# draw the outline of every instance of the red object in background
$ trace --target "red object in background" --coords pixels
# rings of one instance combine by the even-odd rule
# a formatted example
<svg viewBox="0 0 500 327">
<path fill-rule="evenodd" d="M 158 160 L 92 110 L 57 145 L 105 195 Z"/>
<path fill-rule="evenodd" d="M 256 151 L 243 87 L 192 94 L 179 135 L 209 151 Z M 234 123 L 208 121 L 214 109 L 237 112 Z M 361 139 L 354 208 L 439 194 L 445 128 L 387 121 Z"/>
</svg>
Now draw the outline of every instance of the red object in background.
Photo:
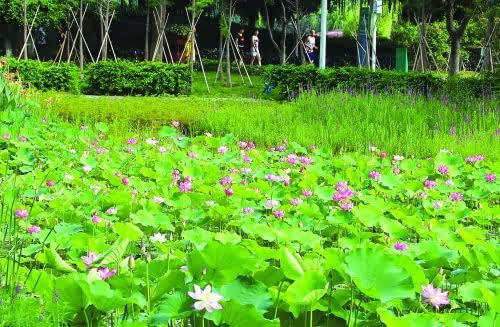
<svg viewBox="0 0 500 327">
<path fill-rule="evenodd" d="M 176 42 L 177 47 L 176 52 L 176 60 L 178 61 L 181 57 L 187 41 L 186 39 L 178 39 Z"/>
</svg>

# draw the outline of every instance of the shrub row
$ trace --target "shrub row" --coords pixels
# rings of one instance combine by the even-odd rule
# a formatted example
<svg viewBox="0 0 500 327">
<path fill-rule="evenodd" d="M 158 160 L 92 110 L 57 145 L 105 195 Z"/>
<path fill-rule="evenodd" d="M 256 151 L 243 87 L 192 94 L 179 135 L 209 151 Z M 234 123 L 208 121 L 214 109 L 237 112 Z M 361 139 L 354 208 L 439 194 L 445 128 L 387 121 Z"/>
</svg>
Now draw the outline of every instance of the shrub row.
<svg viewBox="0 0 500 327">
<path fill-rule="evenodd" d="M 63 63 L 57 65 L 51 62 L 43 62 L 32 60 L 17 60 L 13 58 L 0 58 L 3 64 L 2 64 L 0 69 L 4 69 L 11 73 L 16 74 L 26 87 L 31 86 L 43 91 L 53 90 L 60 91 L 66 91 L 76 93 L 78 93 L 80 89 L 80 71 L 75 65 Z"/>
<path fill-rule="evenodd" d="M 493 73 L 480 75 L 460 76 L 448 79 L 441 74 L 428 72 L 428 73 L 411 72 L 407 73 L 387 70 L 380 70 L 372 71 L 368 69 L 353 67 L 340 67 L 321 70 L 312 65 L 296 66 L 292 65 L 284 66 L 267 66 L 264 73 L 264 80 L 271 85 L 281 99 L 285 99 L 304 90 L 326 91 L 338 88 L 357 90 L 366 90 L 376 92 L 415 92 L 429 95 L 436 94 L 477 96 L 494 93 L 498 87 L 498 74 Z"/>
<path fill-rule="evenodd" d="M 83 79 L 81 79 L 79 70 L 74 64 L 65 64 L 57 65 L 51 62 L 42 62 L 31 60 L 25 60 L 19 61 L 12 58 L 5 58 L 4 69 L 11 73 L 16 73 L 25 85 L 31 85 L 43 91 L 53 90 L 77 93 L 81 91 L 85 94 L 102 95 L 141 95 L 190 94 L 192 79 L 188 65 L 172 65 L 159 62 L 135 62 L 123 60 L 113 61 L 104 61 L 86 66 L 83 73 Z"/>
</svg>

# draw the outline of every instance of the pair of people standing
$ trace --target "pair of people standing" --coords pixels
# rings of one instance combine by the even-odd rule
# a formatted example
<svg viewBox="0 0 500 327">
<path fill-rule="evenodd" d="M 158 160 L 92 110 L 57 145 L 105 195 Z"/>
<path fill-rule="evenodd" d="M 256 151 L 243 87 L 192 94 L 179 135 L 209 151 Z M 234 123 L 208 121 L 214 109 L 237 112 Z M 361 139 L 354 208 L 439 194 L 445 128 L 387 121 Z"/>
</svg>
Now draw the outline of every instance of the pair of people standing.
<svg viewBox="0 0 500 327">
<path fill-rule="evenodd" d="M 305 48 L 307 57 L 310 63 L 314 64 L 316 60 L 316 54 L 315 50 L 319 48 L 316 45 L 316 37 L 320 35 L 315 32 L 315 30 L 311 30 L 310 34 L 305 38 L 304 43 Z"/>
<path fill-rule="evenodd" d="M 259 47 L 259 32 L 257 29 L 252 36 L 251 41 L 250 48 L 250 52 L 251 58 L 250 63 L 252 66 L 257 58 L 258 65 L 261 66 L 261 57 Z M 246 42 L 244 35 L 245 30 L 241 28 L 236 38 L 239 54 L 239 64 L 242 64 L 243 59 L 244 55 L 245 42 Z"/>
</svg>

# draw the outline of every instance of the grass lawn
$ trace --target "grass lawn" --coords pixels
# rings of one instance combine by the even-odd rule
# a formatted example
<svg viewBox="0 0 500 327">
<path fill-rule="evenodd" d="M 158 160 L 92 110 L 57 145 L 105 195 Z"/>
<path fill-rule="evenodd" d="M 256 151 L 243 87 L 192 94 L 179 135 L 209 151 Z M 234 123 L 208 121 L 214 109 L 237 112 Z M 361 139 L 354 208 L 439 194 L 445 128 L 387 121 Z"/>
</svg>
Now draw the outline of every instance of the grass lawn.
<svg viewBox="0 0 500 327">
<path fill-rule="evenodd" d="M 193 92 L 192 96 L 197 97 L 231 98 L 248 98 L 271 99 L 271 96 L 264 93 L 264 84 L 263 77 L 258 75 L 256 76 L 250 76 L 253 86 L 250 83 L 243 71 L 243 80 L 237 71 L 232 73 L 232 87 L 227 87 L 226 74 L 221 74 L 224 79 L 219 79 L 216 83 L 216 72 L 209 71 L 211 72 L 206 72 L 206 76 L 210 92 L 208 91 L 203 74 L 200 72 L 194 72 L 193 88 Z"/>
</svg>

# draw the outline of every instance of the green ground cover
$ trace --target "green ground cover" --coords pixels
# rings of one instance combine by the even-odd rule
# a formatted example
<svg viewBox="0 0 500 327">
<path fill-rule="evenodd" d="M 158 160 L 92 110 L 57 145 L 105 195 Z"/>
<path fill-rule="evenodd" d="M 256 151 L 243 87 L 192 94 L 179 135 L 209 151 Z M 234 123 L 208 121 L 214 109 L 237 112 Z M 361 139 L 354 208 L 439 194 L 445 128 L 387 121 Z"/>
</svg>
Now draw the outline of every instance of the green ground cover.
<svg viewBox="0 0 500 327">
<path fill-rule="evenodd" d="M 192 136 L 209 132 L 219 137 L 230 133 L 240 138 L 252 140 L 259 146 L 268 147 L 276 145 L 285 138 L 306 146 L 314 145 L 328 148 L 336 152 L 356 151 L 366 152 L 370 146 L 376 146 L 387 152 L 422 157 L 433 155 L 443 149 L 448 149 L 466 156 L 482 152 L 487 148 L 492 157 L 498 157 L 500 150 L 498 131 L 498 100 L 465 99 L 454 101 L 441 98 L 427 98 L 413 95 L 397 94 L 354 94 L 338 92 L 318 95 L 305 94 L 294 101 L 280 103 L 268 100 L 245 98 L 227 98 L 224 94 L 229 90 L 220 85 L 217 94 L 226 98 L 208 98 L 199 90 L 194 97 L 106 97 L 78 96 L 62 93 L 45 93 L 38 95 L 43 107 L 50 112 L 76 121 L 85 120 L 112 122 L 111 128 L 125 135 L 125 131 L 156 130 L 172 120 L 181 121 L 186 135 Z M 198 80 L 196 87 L 202 88 L 203 81 Z"/>
<path fill-rule="evenodd" d="M 322 135 L 315 129 L 324 124 L 335 131 L 328 136 L 348 133 L 335 125 L 350 124 L 351 133 L 337 140 L 355 139 L 353 146 L 365 148 L 356 137 L 380 137 L 390 146 L 389 137 L 397 138 L 402 131 L 419 133 L 422 144 L 437 122 L 449 137 L 463 134 L 465 128 L 456 121 L 454 135 L 444 126 L 465 113 L 431 102 L 429 110 L 423 98 L 352 96 L 343 93 L 300 99 L 296 102 L 272 109 L 271 102 L 245 102 L 239 107 L 247 121 L 236 123 L 234 101 L 226 109 L 209 109 L 210 101 L 198 99 L 208 113 L 205 127 L 222 133 L 226 127 L 234 129 L 234 136 L 183 136 L 177 123 L 155 129 L 132 125 L 132 113 L 153 115 L 168 111 L 176 103 L 168 99 L 90 99 L 63 97 L 50 105 L 63 108 L 69 104 L 63 101 L 82 101 L 88 106 L 72 111 L 72 122 L 54 114 L 63 111 L 21 99 L 0 84 L 0 326 L 491 326 L 498 322 L 500 284 L 498 280 L 499 160 L 491 155 L 495 139 L 489 136 L 490 146 L 470 157 L 438 150 L 430 158 L 413 158 L 372 148 L 370 153 L 333 153 L 329 147 L 309 148 L 298 143 Z M 257 148 L 240 134 L 259 132 L 263 143 L 269 133 L 278 139 L 283 130 L 296 138 L 275 143 L 276 149 Z M 475 133 L 490 133 L 496 118 L 486 104 L 482 104 L 484 117 L 470 116 Z M 118 118 L 118 109 L 104 120 L 109 108 L 123 108 L 123 120 Z M 417 134 L 402 134 L 402 139 L 411 135 L 412 147 L 417 150 Z M 431 141 L 456 143 L 455 138 L 436 137 Z M 278 110 L 258 121 L 266 110 Z M 420 110 L 433 117 L 427 122 Z M 180 99 L 185 106 L 194 99 Z M 102 117 L 88 110 L 101 110 Z M 116 105 L 109 101 L 125 101 Z"/>
</svg>

